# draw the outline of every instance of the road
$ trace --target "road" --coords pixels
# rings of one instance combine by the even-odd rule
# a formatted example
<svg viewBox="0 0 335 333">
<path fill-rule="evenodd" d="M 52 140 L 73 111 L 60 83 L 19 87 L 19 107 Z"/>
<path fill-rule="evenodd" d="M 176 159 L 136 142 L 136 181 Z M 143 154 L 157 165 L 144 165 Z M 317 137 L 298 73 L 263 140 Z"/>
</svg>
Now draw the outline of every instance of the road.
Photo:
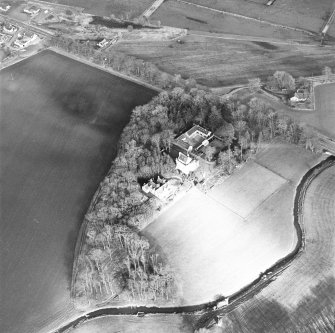
<svg viewBox="0 0 335 333">
<path fill-rule="evenodd" d="M 141 16 L 148 18 L 162 5 L 165 0 L 155 0 L 153 4 L 147 9 L 145 10 Z"/>
</svg>

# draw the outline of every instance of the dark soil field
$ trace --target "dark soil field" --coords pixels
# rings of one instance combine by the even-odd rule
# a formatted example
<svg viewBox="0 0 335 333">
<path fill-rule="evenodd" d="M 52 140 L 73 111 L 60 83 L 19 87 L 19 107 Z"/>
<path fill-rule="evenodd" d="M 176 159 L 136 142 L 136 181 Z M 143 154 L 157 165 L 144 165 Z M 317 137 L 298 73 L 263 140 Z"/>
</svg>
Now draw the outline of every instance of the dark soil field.
<svg viewBox="0 0 335 333">
<path fill-rule="evenodd" d="M 269 6 L 265 6 L 267 0 L 252 1 L 238 0 L 213 0 L 209 1 L 205 0 L 185 0 L 191 3 L 197 4 L 216 9 L 235 13 L 255 18 L 259 18 L 265 20 L 280 24 L 303 29 L 315 32 L 320 32 L 324 21 L 332 10 L 334 5 L 334 0 L 285 0 L 275 1 L 273 5 Z"/>
<path fill-rule="evenodd" d="M 97 1 L 89 0 L 47 0 L 50 2 L 62 4 L 72 6 L 85 8 L 85 11 L 91 14 L 103 16 L 108 16 L 112 14 L 118 17 L 122 15 L 131 17 L 135 17 L 140 15 L 144 10 L 148 8 L 153 1 L 151 0 L 95 0 Z"/>
<path fill-rule="evenodd" d="M 172 0 L 164 2 L 162 6 L 153 14 L 152 19 L 155 20 L 160 20 L 162 24 L 197 31 L 202 31 L 214 33 L 228 33 L 242 35 L 265 37 L 282 39 L 287 40 L 299 40 L 307 38 L 308 36 L 296 31 L 275 27 L 265 23 L 256 22 L 227 15 L 217 12 Z"/>
<path fill-rule="evenodd" d="M 285 70 L 297 77 L 320 74 L 324 66 L 335 67 L 334 49 L 293 45 L 283 45 L 267 43 L 228 40 L 206 36 L 199 36 L 195 34 L 185 37 L 182 43 L 175 42 L 138 42 L 122 42 L 117 45 L 116 49 L 125 53 L 153 62 L 162 70 L 172 74 L 179 73 L 185 78 L 192 77 L 196 79 L 198 83 L 214 87 L 219 86 L 227 86 L 236 84 L 247 83 L 249 78 L 258 77 L 264 79 L 278 70 Z"/>
<path fill-rule="evenodd" d="M 69 296 L 69 287 L 73 258 L 73 252 L 79 226 L 98 185 L 106 173 L 115 154 L 119 135 L 129 119 L 131 110 L 137 105 L 146 103 L 154 96 L 155 92 L 49 51 L 47 51 L 0 71 L 1 121 L 1 250 L 2 254 L 1 267 L 1 332 L 14 333 L 46 331 L 57 323 L 61 324 L 74 312 Z"/>
</svg>

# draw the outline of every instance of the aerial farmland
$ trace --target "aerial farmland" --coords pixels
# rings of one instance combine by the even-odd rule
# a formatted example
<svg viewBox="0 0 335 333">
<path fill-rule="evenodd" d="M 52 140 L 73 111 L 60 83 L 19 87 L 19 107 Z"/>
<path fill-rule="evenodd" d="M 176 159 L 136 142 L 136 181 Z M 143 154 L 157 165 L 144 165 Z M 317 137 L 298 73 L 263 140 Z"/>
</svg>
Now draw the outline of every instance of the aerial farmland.
<svg viewBox="0 0 335 333">
<path fill-rule="evenodd" d="M 98 0 L 0 0 L 0 148 L 1 282 L 0 331 L 7 333 L 112 333 L 119 332 L 174 333 L 321 333 L 334 331 L 335 241 L 335 5 L 333 0 Z"/>
</svg>

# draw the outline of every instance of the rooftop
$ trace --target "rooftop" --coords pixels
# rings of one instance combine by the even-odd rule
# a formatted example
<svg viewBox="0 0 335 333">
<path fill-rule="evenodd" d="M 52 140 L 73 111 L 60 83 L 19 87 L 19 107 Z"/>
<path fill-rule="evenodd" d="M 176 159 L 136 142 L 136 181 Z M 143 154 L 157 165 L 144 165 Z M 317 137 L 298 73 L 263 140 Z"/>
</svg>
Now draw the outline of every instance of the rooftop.
<svg viewBox="0 0 335 333">
<path fill-rule="evenodd" d="M 192 128 L 175 139 L 174 143 L 178 145 L 178 146 L 187 150 L 191 149 L 192 150 L 196 150 L 201 146 L 203 145 L 204 141 L 209 139 L 212 133 L 208 130 L 198 125 L 194 125 Z"/>
</svg>

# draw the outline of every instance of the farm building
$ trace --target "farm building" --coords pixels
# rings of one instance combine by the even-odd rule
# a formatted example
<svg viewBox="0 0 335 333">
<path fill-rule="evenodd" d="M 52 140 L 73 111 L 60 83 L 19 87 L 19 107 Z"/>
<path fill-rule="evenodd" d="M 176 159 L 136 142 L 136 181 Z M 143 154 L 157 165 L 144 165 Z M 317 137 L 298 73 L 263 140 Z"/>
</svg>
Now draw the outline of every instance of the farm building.
<svg viewBox="0 0 335 333">
<path fill-rule="evenodd" d="M 164 202 L 165 202 L 170 198 L 176 193 L 177 188 L 173 181 L 174 180 L 167 180 L 158 176 L 157 180 L 155 182 L 154 179 L 150 179 L 148 183 L 144 184 L 142 187 L 143 192 L 147 194 L 151 194 L 159 199 Z"/>
</svg>

